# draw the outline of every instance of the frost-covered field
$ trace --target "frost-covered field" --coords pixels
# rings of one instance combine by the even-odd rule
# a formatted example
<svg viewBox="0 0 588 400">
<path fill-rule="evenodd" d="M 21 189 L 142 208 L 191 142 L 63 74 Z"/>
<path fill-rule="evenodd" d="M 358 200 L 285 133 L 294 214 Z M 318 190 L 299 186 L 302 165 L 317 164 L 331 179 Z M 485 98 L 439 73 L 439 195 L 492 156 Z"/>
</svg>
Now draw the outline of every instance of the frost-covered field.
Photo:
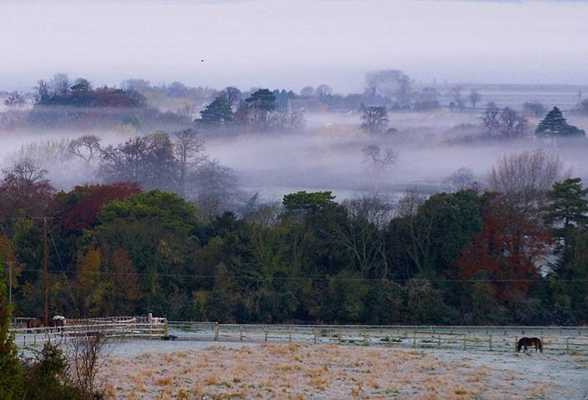
<svg viewBox="0 0 588 400">
<path fill-rule="evenodd" d="M 153 351 L 149 351 L 149 344 L 137 346 L 137 342 L 115 344 L 111 349 L 100 374 L 109 397 L 117 399 L 215 399 L 353 399 L 585 399 L 588 394 L 588 363 L 586 359 L 569 356 L 554 356 L 538 353 L 518 354 L 428 350 L 423 352 L 399 349 L 333 345 L 269 344 L 262 345 L 240 344 L 216 344 L 197 342 L 169 342 Z"/>
</svg>

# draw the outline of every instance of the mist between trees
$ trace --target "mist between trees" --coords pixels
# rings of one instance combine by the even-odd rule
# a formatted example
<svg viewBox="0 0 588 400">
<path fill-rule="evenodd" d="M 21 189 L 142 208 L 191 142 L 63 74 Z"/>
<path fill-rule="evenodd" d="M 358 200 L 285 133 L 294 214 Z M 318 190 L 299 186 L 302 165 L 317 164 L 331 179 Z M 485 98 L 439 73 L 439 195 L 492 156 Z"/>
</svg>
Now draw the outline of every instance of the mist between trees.
<svg viewBox="0 0 588 400">
<path fill-rule="evenodd" d="M 518 107 L 488 103 L 483 88 L 428 88 L 413 82 L 401 71 L 382 71 L 366 76 L 366 92 L 341 96 L 325 85 L 300 91 L 259 89 L 243 92 L 233 86 L 220 91 L 181 85 L 155 86 L 140 80 L 127 81 L 119 88 L 95 88 L 84 78 L 71 83 L 63 74 L 38 84 L 35 94 L 9 94 L 2 117 L 3 168 L 0 189 L 0 262 L 4 280 L 12 287 L 16 316 L 40 316 L 42 307 L 43 218 L 47 218 L 51 313 L 82 317 L 150 312 L 173 319 L 251 322 L 473 323 L 572 324 L 587 321 L 586 194 L 579 177 L 586 178 L 584 119 L 581 106 L 563 111 L 530 101 Z"/>
</svg>

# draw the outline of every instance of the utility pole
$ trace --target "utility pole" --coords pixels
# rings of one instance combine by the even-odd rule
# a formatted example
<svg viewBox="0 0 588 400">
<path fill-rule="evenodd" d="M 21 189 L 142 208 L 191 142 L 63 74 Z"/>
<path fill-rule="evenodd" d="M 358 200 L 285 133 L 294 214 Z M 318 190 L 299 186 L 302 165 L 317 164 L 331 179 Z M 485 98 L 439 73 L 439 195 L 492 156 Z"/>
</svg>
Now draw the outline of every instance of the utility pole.
<svg viewBox="0 0 588 400">
<path fill-rule="evenodd" d="M 49 292 L 48 262 L 48 233 L 47 218 L 43 216 L 43 248 L 44 252 L 43 261 L 43 275 L 44 297 L 44 310 L 43 321 L 45 326 L 48 326 L 49 318 L 48 304 Z"/>
<path fill-rule="evenodd" d="M 12 262 L 8 261 L 8 265 L 9 283 L 9 304 L 12 305 Z"/>
</svg>

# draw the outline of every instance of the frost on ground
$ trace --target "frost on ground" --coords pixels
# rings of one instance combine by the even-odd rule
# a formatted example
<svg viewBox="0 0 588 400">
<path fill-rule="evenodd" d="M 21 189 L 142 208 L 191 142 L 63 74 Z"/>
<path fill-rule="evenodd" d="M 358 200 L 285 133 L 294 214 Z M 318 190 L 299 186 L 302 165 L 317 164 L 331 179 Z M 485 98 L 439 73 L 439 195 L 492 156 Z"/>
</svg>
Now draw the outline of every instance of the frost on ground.
<svg viewBox="0 0 588 400">
<path fill-rule="evenodd" d="M 397 349 L 332 345 L 303 345 L 290 343 L 249 346 L 216 346 L 167 352 L 154 352 L 128 356 L 109 356 L 102 370 L 100 379 L 105 382 L 108 398 L 125 399 L 478 399 L 583 399 L 588 389 L 587 363 L 565 356 L 558 357 L 539 354 L 504 354 L 453 352 L 449 351 L 421 352 Z"/>
</svg>

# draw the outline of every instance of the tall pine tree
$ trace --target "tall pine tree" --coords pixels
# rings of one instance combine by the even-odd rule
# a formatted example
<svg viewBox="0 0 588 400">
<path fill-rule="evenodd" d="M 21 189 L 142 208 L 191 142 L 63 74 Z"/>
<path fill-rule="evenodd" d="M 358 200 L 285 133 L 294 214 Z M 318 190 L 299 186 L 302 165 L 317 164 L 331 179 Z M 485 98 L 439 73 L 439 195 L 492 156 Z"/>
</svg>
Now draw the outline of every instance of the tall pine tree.
<svg viewBox="0 0 588 400">
<path fill-rule="evenodd" d="M 549 193 L 549 197 L 550 203 L 547 208 L 546 213 L 547 222 L 554 226 L 554 232 L 556 236 L 563 237 L 570 236 L 573 230 L 577 228 L 585 227 L 588 222 L 588 189 L 584 189 L 580 178 L 570 178 L 563 181 L 555 183 L 552 190 Z"/>
<path fill-rule="evenodd" d="M 588 189 L 584 189 L 580 178 L 570 178 L 563 181 L 555 183 L 552 190 L 548 194 L 550 202 L 546 209 L 546 222 L 551 225 L 554 236 L 558 238 L 559 242 L 557 252 L 560 256 L 557 264 L 557 270 L 560 276 L 565 276 L 569 267 L 575 251 L 577 237 L 579 232 L 584 231 L 588 223 Z"/>
</svg>

